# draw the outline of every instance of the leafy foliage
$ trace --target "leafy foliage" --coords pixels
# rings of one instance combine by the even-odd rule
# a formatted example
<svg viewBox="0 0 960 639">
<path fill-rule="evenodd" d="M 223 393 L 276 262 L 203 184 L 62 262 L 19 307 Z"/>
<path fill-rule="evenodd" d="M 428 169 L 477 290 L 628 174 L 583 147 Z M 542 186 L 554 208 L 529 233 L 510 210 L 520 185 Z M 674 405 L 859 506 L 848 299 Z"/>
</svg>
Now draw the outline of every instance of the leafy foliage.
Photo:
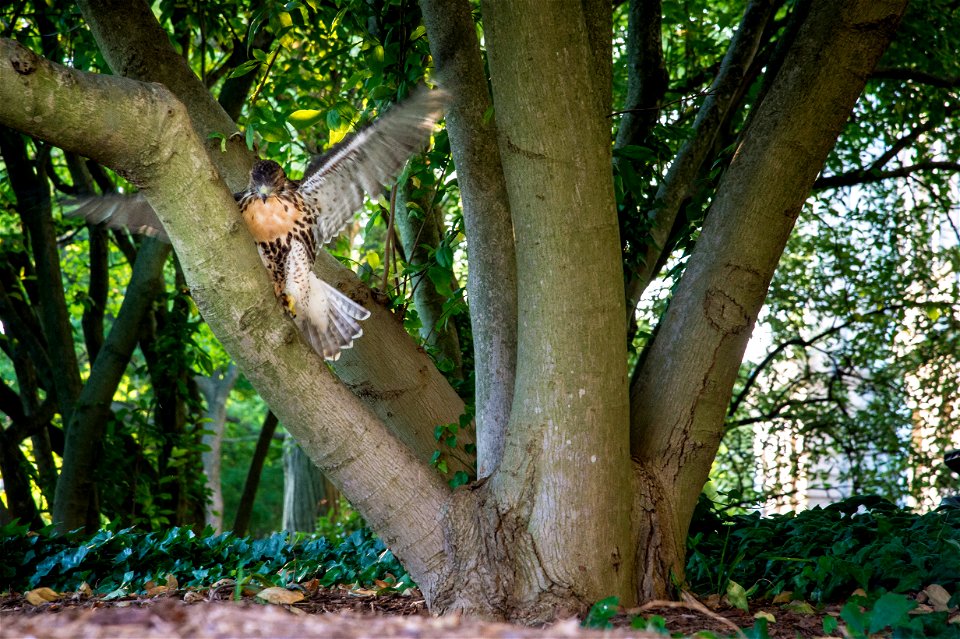
<svg viewBox="0 0 960 639">
<path fill-rule="evenodd" d="M 960 511 L 951 508 L 918 516 L 877 497 L 850 498 L 826 508 L 764 518 L 755 513 L 722 519 L 716 516 L 696 522 L 689 543 L 687 575 L 694 592 L 725 592 L 730 581 L 746 586 L 756 584 L 759 596 L 773 596 L 791 590 L 793 597 L 822 603 L 843 601 L 855 591 L 904 593 L 915 592 L 930 584 L 939 584 L 954 594 L 954 604 L 960 599 L 960 527 Z"/>
<path fill-rule="evenodd" d="M 0 528 L 0 551 L 6 559 L 0 569 L 0 590 L 24 590 L 44 586 L 59 590 L 76 590 L 84 580 L 98 593 L 109 593 L 119 590 L 130 592 L 141 590 L 147 581 L 163 582 L 167 574 L 173 574 L 184 588 L 208 586 L 223 578 L 246 579 L 255 578 L 264 584 L 283 586 L 316 577 L 322 585 L 351 584 L 371 585 L 376 580 L 394 580 L 395 587 L 401 590 L 412 585 L 404 569 L 380 539 L 365 529 L 355 531 L 335 547 L 323 536 L 292 537 L 285 533 L 277 533 L 261 539 L 239 538 L 230 533 L 197 535 L 189 529 L 174 528 L 165 533 L 141 532 L 128 528 L 120 530 L 102 530 L 91 537 L 78 532 L 56 536 L 49 528 L 28 536 L 26 527 L 11 524 Z"/>
</svg>

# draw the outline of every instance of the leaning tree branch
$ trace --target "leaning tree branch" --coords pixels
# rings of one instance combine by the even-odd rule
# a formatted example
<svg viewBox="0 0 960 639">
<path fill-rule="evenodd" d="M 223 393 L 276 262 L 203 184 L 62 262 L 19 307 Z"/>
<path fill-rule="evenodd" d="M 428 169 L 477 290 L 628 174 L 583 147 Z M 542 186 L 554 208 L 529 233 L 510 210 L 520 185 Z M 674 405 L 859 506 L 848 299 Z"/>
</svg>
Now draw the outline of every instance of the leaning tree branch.
<svg viewBox="0 0 960 639">
<path fill-rule="evenodd" d="M 662 47 L 662 6 L 660 0 L 629 0 L 628 27 L 626 50 L 628 77 L 627 94 L 623 110 L 616 112 L 622 115 L 617 133 L 616 148 L 642 144 L 658 120 L 661 103 L 667 89 L 669 80 L 664 61 Z M 619 157 L 615 162 L 628 160 Z"/>
<path fill-rule="evenodd" d="M 728 416 L 734 415 L 759 376 L 779 355 L 792 346 L 799 346 L 806 348 L 827 337 L 845 329 L 855 324 L 861 323 L 866 318 L 906 308 L 906 304 L 896 304 L 882 307 L 862 314 L 856 318 L 833 326 L 809 338 L 794 337 L 781 343 L 766 355 L 763 359 L 751 372 L 740 391 L 731 403 L 728 412 Z"/>
<path fill-rule="evenodd" d="M 927 161 L 884 171 L 876 170 L 859 170 L 841 174 L 819 177 L 814 184 L 814 189 L 819 190 L 848 187 L 856 185 L 881 182 L 888 179 L 901 178 L 909 176 L 915 173 L 920 173 L 932 171 L 943 171 L 956 172 L 960 171 L 960 163 L 944 161 Z"/>
<path fill-rule="evenodd" d="M 388 432 L 381 420 L 330 375 L 322 360 L 299 338 L 274 300 L 273 287 L 250 238 L 239 223 L 234 198 L 216 171 L 184 108 L 164 86 L 81 72 L 45 61 L 16 42 L 0 38 L 0 123 L 88 156 L 122 172 L 139 185 L 168 230 L 201 314 L 290 432 L 311 452 L 315 462 L 354 502 L 422 586 L 428 587 L 445 558 L 438 514 L 451 492 L 442 479 Z M 146 241 L 140 251 L 159 252 Z"/>
<path fill-rule="evenodd" d="M 931 118 L 905 135 L 897 139 L 890 147 L 874 160 L 866 170 L 868 172 L 881 170 L 886 164 L 902 151 L 924 134 L 938 127 L 945 121 L 948 116 L 957 111 L 959 107 L 955 105 L 950 105 L 944 111 L 942 117 L 938 118 Z"/>
<path fill-rule="evenodd" d="M 355 391 L 360 399 L 384 421 L 397 438 L 409 446 L 420 460 L 428 462 L 437 446 L 432 433 L 437 425 L 457 422 L 464 409 L 463 402 L 428 357 L 405 332 L 393 315 L 378 306 L 365 323 L 365 337 L 344 353 L 335 365 L 338 376 Z M 81 0 L 79 4 L 107 60 L 115 72 L 146 82 L 159 82 L 170 89 L 186 107 L 192 122 L 217 170 L 234 193 L 247 184 L 249 170 L 254 158 L 238 135 L 228 138 L 227 153 L 220 153 L 218 141 L 207 139 L 211 133 L 229 134 L 237 130 L 235 124 L 174 49 L 146 3 L 141 0 Z M 372 295 L 353 273 L 322 250 L 314 268 L 320 277 L 355 297 L 371 300 Z M 451 472 L 459 470 L 472 471 L 472 458 L 459 448 L 448 460 Z M 496 299 L 502 301 L 502 290 L 495 287 Z M 480 197 L 493 199 L 489 188 Z M 210 213 L 200 209 L 197 214 L 201 219 Z M 505 333 L 502 325 L 495 325 L 495 330 Z M 465 182 L 465 170 L 459 179 Z M 502 278 L 493 285 L 502 286 Z M 281 417 L 286 425 L 291 420 Z"/>
<path fill-rule="evenodd" d="M 828 0 L 815 0 L 764 100 L 759 104 L 733 158 L 721 180 L 702 231 L 661 324 L 660 331 L 631 388 L 631 452 L 634 458 L 663 480 L 667 490 L 674 498 L 674 512 L 679 521 L 688 521 L 720 443 L 724 420 L 747 342 L 767 294 L 772 277 L 805 199 L 855 104 L 868 77 L 896 31 L 906 6 L 906 0 L 859 0 L 839 5 Z"/>
</svg>

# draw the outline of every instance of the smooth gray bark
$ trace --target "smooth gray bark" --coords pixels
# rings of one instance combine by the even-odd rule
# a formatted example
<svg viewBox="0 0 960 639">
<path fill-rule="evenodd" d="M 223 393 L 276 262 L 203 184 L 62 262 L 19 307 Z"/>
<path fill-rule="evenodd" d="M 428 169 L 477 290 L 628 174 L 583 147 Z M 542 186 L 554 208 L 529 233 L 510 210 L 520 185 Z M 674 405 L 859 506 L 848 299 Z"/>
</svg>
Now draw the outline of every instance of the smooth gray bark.
<svg viewBox="0 0 960 639">
<path fill-rule="evenodd" d="M 499 464 L 503 453 L 506 428 L 513 402 L 517 345 L 517 280 L 514 233 L 497 138 L 497 129 L 470 4 L 467 0 L 421 0 L 420 4 L 439 78 L 453 97 L 445 116 L 462 199 L 470 265 L 467 286 L 475 351 L 477 456 L 477 475 L 482 478 L 490 475 Z"/>
</svg>

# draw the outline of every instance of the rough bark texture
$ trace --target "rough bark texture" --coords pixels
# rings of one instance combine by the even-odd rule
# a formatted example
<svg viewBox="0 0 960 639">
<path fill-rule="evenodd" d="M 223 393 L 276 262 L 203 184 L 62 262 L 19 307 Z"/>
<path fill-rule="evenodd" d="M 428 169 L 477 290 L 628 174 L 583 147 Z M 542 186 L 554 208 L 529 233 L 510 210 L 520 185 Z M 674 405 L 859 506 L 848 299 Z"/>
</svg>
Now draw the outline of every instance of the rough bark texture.
<svg viewBox="0 0 960 639">
<path fill-rule="evenodd" d="M 453 98 L 445 116 L 462 199 L 470 265 L 467 287 L 475 349 L 477 457 L 477 475 L 482 478 L 492 473 L 502 458 L 506 426 L 513 402 L 517 341 L 517 304 L 515 243 L 509 204 L 498 145 L 495 118 L 490 116 L 491 102 L 470 4 L 467 0 L 421 0 L 420 5 L 440 79 Z"/>
<path fill-rule="evenodd" d="M 663 501 L 670 509 L 671 522 L 661 522 L 665 533 L 674 535 L 674 547 L 681 550 L 692 512 L 719 444 L 725 414 L 740 361 L 787 238 L 814 181 L 878 58 L 888 45 L 907 3 L 901 0 L 849 2 L 842 5 L 823 0 L 814 5 L 767 96 L 760 105 L 720 185 L 698 243 L 631 393 L 633 454 L 652 481 L 663 487 Z"/>
<path fill-rule="evenodd" d="M 492 477 L 478 488 L 460 491 L 447 516 L 449 561 L 441 596 L 433 605 L 438 612 L 458 609 L 532 621 L 581 610 L 601 597 L 617 593 L 626 604 L 633 600 L 632 546 L 629 540 L 629 480 L 621 470 L 628 466 L 626 366 L 623 356 L 624 316 L 618 234 L 612 182 L 608 122 L 609 76 L 594 69 L 597 60 L 609 60 L 609 41 L 595 37 L 604 2 L 588 8 L 571 1 L 548 12 L 533 2 L 484 3 L 483 10 L 498 119 L 499 140 L 518 245 L 519 342 L 516 391 L 501 464 Z M 592 268 L 584 271 L 581 259 L 589 254 Z M 609 34 L 610 11 L 606 4 L 606 30 Z"/>
</svg>

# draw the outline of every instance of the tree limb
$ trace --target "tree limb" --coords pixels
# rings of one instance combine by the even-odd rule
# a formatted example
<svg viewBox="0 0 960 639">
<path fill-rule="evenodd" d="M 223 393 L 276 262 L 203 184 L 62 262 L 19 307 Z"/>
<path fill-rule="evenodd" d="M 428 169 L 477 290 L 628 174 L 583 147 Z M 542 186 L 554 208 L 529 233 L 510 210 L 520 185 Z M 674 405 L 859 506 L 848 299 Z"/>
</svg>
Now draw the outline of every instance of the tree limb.
<svg viewBox="0 0 960 639">
<path fill-rule="evenodd" d="M 956 172 L 960 171 L 960 163 L 943 161 L 928 161 L 886 170 L 859 170 L 841 174 L 821 177 L 816 180 L 813 189 L 818 190 L 847 187 L 856 185 L 880 182 L 889 179 L 906 177 L 918 172 L 939 171 L 945 171 Z"/>
<path fill-rule="evenodd" d="M 960 87 L 960 76 L 949 76 L 939 75 L 915 69 L 887 67 L 878 67 L 871 75 L 871 79 L 884 80 L 898 80 L 929 85 L 942 88 L 953 88 Z"/>
<path fill-rule="evenodd" d="M 768 92 L 756 110 L 728 169 L 724 173 L 697 244 L 672 299 L 656 339 L 631 390 L 632 423 L 631 450 L 635 459 L 663 480 L 674 500 L 680 548 L 698 495 L 706 479 L 723 432 L 723 424 L 742 357 L 775 270 L 799 212 L 873 68 L 896 31 L 906 5 L 905 0 L 859 0 L 838 5 L 830 0 L 815 0 Z"/>
<path fill-rule="evenodd" d="M 206 321 L 286 427 L 310 452 L 318 466 L 349 496 L 422 587 L 428 587 L 445 558 L 438 514 L 451 493 L 443 480 L 386 430 L 382 421 L 331 376 L 322 361 L 297 335 L 274 301 L 273 287 L 248 234 L 240 227 L 232 193 L 221 181 L 183 107 L 163 86 L 116 77 L 83 73 L 44 61 L 15 42 L 0 39 L 0 122 L 110 165 L 138 183 L 169 232 L 198 306 Z M 149 241 L 139 251 L 156 254 L 155 242 Z M 76 476 L 59 484 L 81 482 Z"/>
<path fill-rule="evenodd" d="M 364 327 L 366 335 L 342 355 L 334 367 L 337 373 L 386 424 L 399 439 L 409 445 L 420 460 L 428 461 L 436 448 L 434 426 L 457 422 L 464 411 L 463 402 L 442 375 L 403 330 L 391 313 L 374 310 Z M 83 0 L 79 3 L 111 67 L 116 71 L 146 82 L 160 82 L 169 87 L 185 106 L 210 158 L 233 193 L 247 185 L 249 169 L 254 159 L 240 138 L 228 138 L 227 153 L 221 153 L 218 141 L 206 139 L 212 133 L 231 133 L 237 128 L 192 71 L 170 46 L 167 36 L 154 17 L 148 5 L 141 0 Z M 359 298 L 372 299 L 369 289 L 350 271 L 322 250 L 315 265 L 315 271 L 321 278 Z M 463 470 L 472 473 L 472 457 L 461 450 L 449 458 L 450 471 Z M 195 215 L 202 220 L 209 212 L 200 208 Z M 490 198 L 490 191 L 484 191 L 481 197 Z M 281 416 L 281 421 L 287 425 L 291 421 Z M 143 29 L 129 26 L 147 24 Z"/>
<path fill-rule="evenodd" d="M 470 249 L 470 270 L 467 286 L 475 353 L 477 452 L 477 475 L 487 477 L 498 465 L 503 452 L 505 431 L 513 403 L 517 356 L 517 272 L 513 226 L 497 135 L 496 117 L 490 117 L 492 105 L 470 4 L 467 0 L 421 0 L 420 4 L 439 78 L 453 97 L 445 117 L 462 199 L 466 236 L 473 239 Z"/>
</svg>

